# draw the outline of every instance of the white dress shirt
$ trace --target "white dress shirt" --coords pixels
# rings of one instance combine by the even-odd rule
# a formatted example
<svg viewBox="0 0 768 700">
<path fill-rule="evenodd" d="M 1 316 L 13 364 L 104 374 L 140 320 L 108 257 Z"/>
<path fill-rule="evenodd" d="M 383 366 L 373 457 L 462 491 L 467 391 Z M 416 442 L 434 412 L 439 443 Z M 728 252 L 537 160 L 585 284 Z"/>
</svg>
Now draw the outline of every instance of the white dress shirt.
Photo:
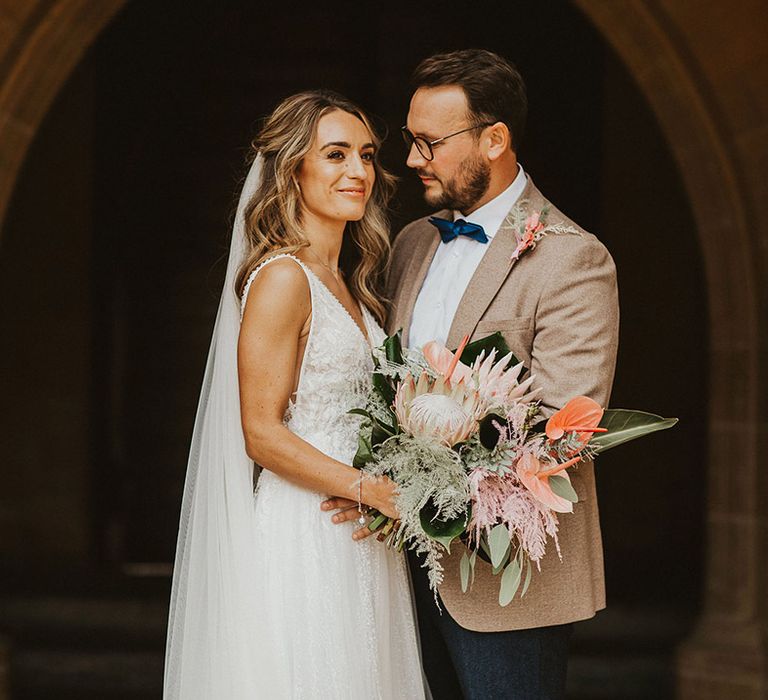
<svg viewBox="0 0 768 700">
<path fill-rule="evenodd" d="M 461 299 L 481 260 L 487 251 L 493 238 L 510 210 L 518 200 L 525 187 L 527 179 L 522 167 L 518 164 L 518 173 L 511 185 L 496 197 L 466 217 L 457 211 L 452 212 L 454 221 L 460 218 L 483 227 L 490 242 L 484 244 L 465 236 L 460 236 L 447 243 L 440 243 L 429 268 L 415 304 L 409 332 L 408 345 L 413 348 L 420 348 L 432 339 L 445 344 L 454 317 Z"/>
</svg>

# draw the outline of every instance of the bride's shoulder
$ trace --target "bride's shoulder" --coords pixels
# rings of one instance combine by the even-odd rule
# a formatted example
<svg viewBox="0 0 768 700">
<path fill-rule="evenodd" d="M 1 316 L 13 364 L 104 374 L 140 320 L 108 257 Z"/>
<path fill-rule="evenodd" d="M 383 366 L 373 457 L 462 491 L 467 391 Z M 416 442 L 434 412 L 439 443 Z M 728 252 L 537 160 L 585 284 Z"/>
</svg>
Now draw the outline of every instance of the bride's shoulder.
<svg viewBox="0 0 768 700">
<path fill-rule="evenodd" d="M 311 294 L 308 277 L 301 263 L 294 257 L 285 255 L 269 259 L 261 264 L 251 272 L 244 287 L 241 302 L 241 311 L 244 316 L 247 309 L 256 306 L 269 306 L 274 311 L 285 310 L 294 311 L 305 307 L 309 308 L 311 301 Z"/>
</svg>

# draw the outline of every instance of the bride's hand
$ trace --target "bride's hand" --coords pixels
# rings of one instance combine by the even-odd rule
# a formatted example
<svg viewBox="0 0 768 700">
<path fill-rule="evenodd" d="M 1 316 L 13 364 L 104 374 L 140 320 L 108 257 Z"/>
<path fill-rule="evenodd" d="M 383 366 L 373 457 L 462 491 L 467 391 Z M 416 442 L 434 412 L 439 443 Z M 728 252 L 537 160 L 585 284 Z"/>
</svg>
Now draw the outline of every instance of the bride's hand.
<svg viewBox="0 0 768 700">
<path fill-rule="evenodd" d="M 397 519 L 399 515 L 394 501 L 397 487 L 394 482 L 385 476 L 365 479 L 363 483 L 363 506 L 370 506 L 387 516 Z M 340 524 L 352 521 L 359 521 L 362 526 L 353 532 L 353 539 L 360 540 L 377 533 L 368 529 L 369 518 L 359 511 L 359 502 L 341 497 L 333 497 L 321 502 L 321 509 L 325 511 L 336 511 L 332 517 L 333 524 Z"/>
<path fill-rule="evenodd" d="M 397 486 L 394 481 L 385 476 L 379 476 L 377 477 L 370 477 L 363 480 L 362 488 L 363 502 L 378 510 L 382 514 L 394 519 L 399 519 L 399 514 L 395 501 L 397 493 Z"/>
</svg>

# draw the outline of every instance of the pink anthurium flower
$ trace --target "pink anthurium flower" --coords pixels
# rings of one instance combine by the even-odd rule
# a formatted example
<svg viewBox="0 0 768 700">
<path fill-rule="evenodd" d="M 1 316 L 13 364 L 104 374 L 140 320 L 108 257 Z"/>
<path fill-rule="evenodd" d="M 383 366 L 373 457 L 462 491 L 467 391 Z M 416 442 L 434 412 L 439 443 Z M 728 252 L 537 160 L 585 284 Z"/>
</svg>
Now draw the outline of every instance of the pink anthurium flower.
<svg viewBox="0 0 768 700">
<path fill-rule="evenodd" d="M 587 444 L 591 438 L 593 433 L 600 432 L 607 432 L 605 428 L 597 427 L 603 415 L 603 408 L 593 400 L 587 397 L 581 396 L 572 399 L 561 409 L 553 414 L 548 421 L 546 427 L 546 434 L 550 441 L 558 440 L 568 433 L 576 432 L 578 441 L 583 445 Z"/>
<path fill-rule="evenodd" d="M 465 336 L 455 354 L 453 353 L 444 346 L 436 341 L 430 341 L 423 346 L 422 351 L 427 362 L 436 372 L 454 383 L 469 379 L 472 372 L 471 368 L 460 361 L 461 355 L 469 340 L 469 336 Z"/>
<path fill-rule="evenodd" d="M 538 501 L 555 512 L 566 513 L 573 512 L 573 503 L 559 496 L 553 492 L 549 484 L 550 473 L 542 470 L 542 464 L 536 456 L 530 453 L 525 453 L 517 462 L 515 470 L 517 475 L 521 482 Z M 559 474 L 570 481 L 567 472 L 563 471 Z"/>
</svg>

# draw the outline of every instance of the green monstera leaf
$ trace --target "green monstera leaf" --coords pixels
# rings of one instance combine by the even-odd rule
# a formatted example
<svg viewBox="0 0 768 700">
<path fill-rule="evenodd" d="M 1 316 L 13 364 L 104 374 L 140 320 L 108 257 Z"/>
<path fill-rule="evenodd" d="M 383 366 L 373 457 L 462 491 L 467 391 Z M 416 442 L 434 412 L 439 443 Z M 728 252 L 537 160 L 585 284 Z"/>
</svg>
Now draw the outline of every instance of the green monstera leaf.
<svg viewBox="0 0 768 700">
<path fill-rule="evenodd" d="M 666 418 L 646 412 L 626 409 L 607 409 L 598 427 L 606 428 L 608 432 L 595 434 L 589 442 L 589 447 L 593 449 L 595 453 L 600 454 L 614 447 L 639 438 L 654 432 L 669 429 L 678 423 L 678 418 Z"/>
<path fill-rule="evenodd" d="M 450 552 L 450 544 L 457 538 L 461 536 L 465 529 L 470 517 L 470 510 L 463 514 L 450 520 L 441 520 L 436 518 L 436 511 L 433 503 L 431 501 L 420 510 L 420 519 L 421 525 L 425 533 L 432 539 L 439 542 Z"/>
<path fill-rule="evenodd" d="M 481 339 L 467 344 L 462 353 L 460 358 L 461 362 L 468 365 L 472 364 L 483 350 L 486 357 L 492 349 L 496 349 L 498 359 L 511 352 L 502 334 L 498 331 Z M 519 363 L 519 360 L 513 356 L 510 360 L 509 367 Z"/>
</svg>

